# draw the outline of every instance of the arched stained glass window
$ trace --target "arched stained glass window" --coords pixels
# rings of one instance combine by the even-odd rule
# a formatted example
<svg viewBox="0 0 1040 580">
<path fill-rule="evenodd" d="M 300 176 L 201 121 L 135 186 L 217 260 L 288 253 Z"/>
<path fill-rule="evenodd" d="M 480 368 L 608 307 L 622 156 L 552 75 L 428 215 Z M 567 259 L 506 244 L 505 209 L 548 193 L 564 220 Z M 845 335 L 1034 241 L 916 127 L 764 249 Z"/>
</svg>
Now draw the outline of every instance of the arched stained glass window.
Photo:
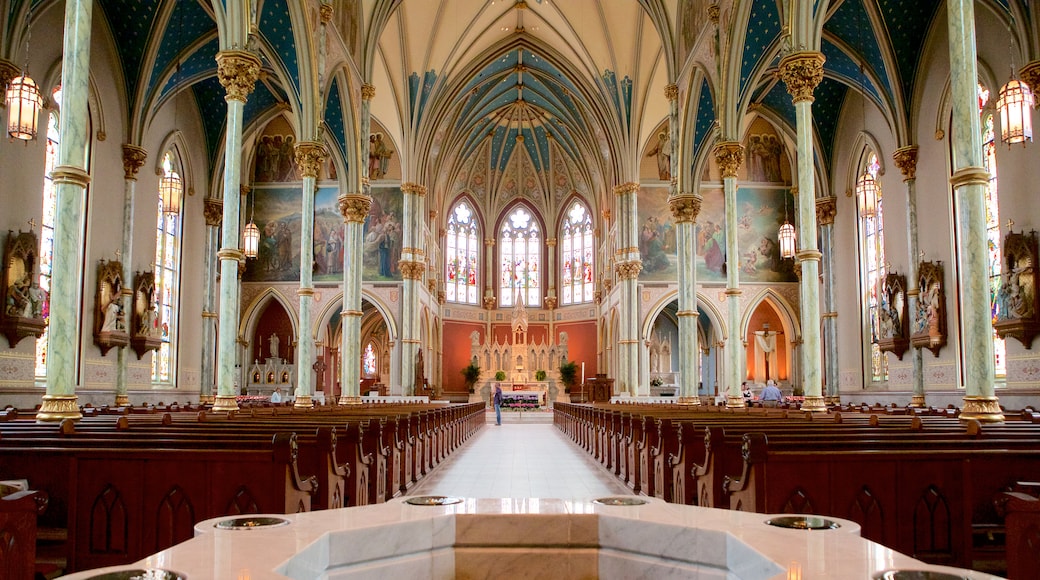
<svg viewBox="0 0 1040 580">
<path fill-rule="evenodd" d="M 55 188 L 51 174 L 58 161 L 58 151 L 60 140 L 58 114 L 52 111 L 48 116 L 48 121 L 43 194 L 43 208 L 40 235 L 40 263 L 39 286 L 49 296 L 50 292 L 53 261 L 54 230 L 57 201 Z M 43 333 L 36 341 L 35 377 L 39 379 L 45 379 L 47 371 L 48 339 L 49 335 L 46 327 Z M 49 318 L 49 302 L 43 314 L 45 321 Z"/>
<path fill-rule="evenodd" d="M 561 264 L 560 283 L 563 305 L 592 302 L 594 295 L 594 253 L 593 226 L 590 213 L 585 205 L 576 199 L 568 209 L 562 226 L 561 239 Z"/>
<path fill-rule="evenodd" d="M 867 306 L 866 315 L 869 327 L 869 351 L 871 378 L 873 382 L 888 381 L 888 361 L 879 348 L 880 332 L 880 298 L 886 273 L 882 192 L 877 180 L 880 164 L 875 152 L 867 151 L 863 158 L 863 162 L 856 186 L 856 196 L 860 211 L 861 259 L 861 269 Z"/>
<path fill-rule="evenodd" d="M 446 229 L 445 258 L 446 271 L 445 276 L 445 292 L 447 301 L 468 304 L 478 304 L 479 245 L 480 239 L 478 223 L 475 213 L 469 204 L 464 200 L 457 203 L 451 211 Z"/>
<path fill-rule="evenodd" d="M 1001 235 L 999 214 L 994 115 L 992 111 L 986 109 L 989 99 L 989 90 L 979 83 L 978 90 L 978 103 L 981 116 L 983 156 L 984 167 L 989 171 L 990 175 L 985 197 L 988 256 L 988 270 L 991 294 L 991 315 L 993 323 L 997 321 L 999 314 L 996 298 L 999 292 L 1002 276 Z M 999 379 L 1006 379 L 1006 342 L 993 330 L 995 377 Z"/>
<path fill-rule="evenodd" d="M 372 378 L 376 377 L 378 368 L 377 363 L 377 357 L 373 343 L 369 342 L 366 346 L 362 356 L 362 375 L 367 378 Z"/>
<path fill-rule="evenodd" d="M 541 251 L 543 241 L 538 222 L 532 211 L 523 205 L 516 207 L 503 221 L 499 232 L 500 277 L 499 305 L 505 307 L 514 305 L 518 295 L 522 294 L 524 302 L 527 306 L 540 307 L 542 302 L 541 289 Z"/>
<path fill-rule="evenodd" d="M 156 293 L 158 305 L 161 344 L 152 361 L 152 383 L 168 384 L 174 382 L 176 331 L 180 263 L 181 213 L 165 213 L 161 196 L 157 194 L 157 228 L 156 232 L 155 273 Z M 175 151 L 171 150 L 165 154 L 162 165 L 164 174 L 162 179 L 181 179 L 180 165 Z"/>
</svg>

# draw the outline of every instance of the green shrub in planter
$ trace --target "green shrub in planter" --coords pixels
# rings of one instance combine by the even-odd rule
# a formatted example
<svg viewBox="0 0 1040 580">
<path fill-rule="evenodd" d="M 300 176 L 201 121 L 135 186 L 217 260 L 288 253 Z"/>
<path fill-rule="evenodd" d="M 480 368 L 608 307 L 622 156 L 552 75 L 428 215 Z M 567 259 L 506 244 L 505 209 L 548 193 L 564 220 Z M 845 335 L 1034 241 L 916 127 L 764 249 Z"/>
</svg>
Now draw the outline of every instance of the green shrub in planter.
<svg viewBox="0 0 1040 580">
<path fill-rule="evenodd" d="M 559 368 L 561 382 L 565 385 L 565 393 L 570 393 L 572 388 L 578 381 L 578 365 L 574 362 L 562 362 Z"/>
<path fill-rule="evenodd" d="M 495 377 L 496 381 L 504 381 L 506 378 L 506 374 L 505 372 L 500 370 L 496 372 Z"/>
<path fill-rule="evenodd" d="M 544 381 L 546 378 L 546 372 L 543 370 L 540 370 L 536 371 L 535 376 L 536 381 Z"/>
<path fill-rule="evenodd" d="M 480 367 L 472 362 L 471 364 L 465 367 L 461 370 L 461 374 L 464 376 L 464 380 L 469 392 L 471 393 L 475 392 L 475 384 L 479 379 L 481 371 Z"/>
</svg>

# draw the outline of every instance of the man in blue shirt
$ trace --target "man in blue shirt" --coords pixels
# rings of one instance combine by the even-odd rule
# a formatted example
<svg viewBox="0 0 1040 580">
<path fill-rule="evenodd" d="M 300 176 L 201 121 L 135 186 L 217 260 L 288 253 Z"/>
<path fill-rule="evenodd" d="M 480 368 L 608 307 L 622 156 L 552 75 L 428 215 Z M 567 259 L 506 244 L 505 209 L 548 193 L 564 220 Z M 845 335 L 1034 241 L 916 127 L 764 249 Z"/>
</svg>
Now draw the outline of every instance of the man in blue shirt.
<svg viewBox="0 0 1040 580">
<path fill-rule="evenodd" d="M 759 398 L 764 407 L 776 407 L 778 404 L 783 402 L 783 394 L 771 378 L 761 392 Z"/>
<path fill-rule="evenodd" d="M 503 398 L 503 394 L 500 386 L 496 383 L 493 399 L 494 406 L 496 414 L 496 425 L 501 425 L 501 407 Z"/>
</svg>

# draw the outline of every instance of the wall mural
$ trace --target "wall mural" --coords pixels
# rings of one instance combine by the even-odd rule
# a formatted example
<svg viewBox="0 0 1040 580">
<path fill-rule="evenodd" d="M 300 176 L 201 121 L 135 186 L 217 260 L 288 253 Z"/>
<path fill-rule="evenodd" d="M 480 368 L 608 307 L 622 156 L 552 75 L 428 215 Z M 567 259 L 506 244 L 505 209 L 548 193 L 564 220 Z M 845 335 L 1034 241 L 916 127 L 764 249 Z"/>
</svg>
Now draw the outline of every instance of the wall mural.
<svg viewBox="0 0 1040 580">
<path fill-rule="evenodd" d="M 640 188 L 638 196 L 639 228 L 638 233 L 638 246 L 642 263 L 640 281 L 677 281 L 676 233 L 667 200 L 669 187 Z"/>
<path fill-rule="evenodd" d="M 401 255 L 403 206 L 401 187 L 393 187 L 373 187 L 371 194 L 373 199 L 370 211 L 364 225 L 364 236 L 363 281 L 395 281 L 403 279 L 397 265 Z"/>
<path fill-rule="evenodd" d="M 791 211 L 795 203 L 787 188 L 759 188 L 739 187 L 737 191 L 737 211 L 740 282 L 797 282 L 793 268 L 794 260 L 781 260 L 777 240 L 777 230 L 784 220 L 784 203 Z M 724 197 L 722 190 L 704 192 L 701 210 L 697 222 L 697 278 L 699 282 L 726 282 L 726 254 L 725 245 L 726 235 Z M 788 218 L 793 224 L 793 213 L 788 213 Z M 640 199 L 640 213 L 642 217 L 642 199 Z"/>
<path fill-rule="evenodd" d="M 253 198 L 252 217 L 260 232 L 260 237 L 257 258 L 247 260 L 243 281 L 249 282 L 264 281 L 287 281 L 299 279 L 300 265 L 300 248 L 299 243 L 301 228 L 301 191 L 299 187 L 268 187 L 258 186 L 253 189 L 252 194 Z"/>
<path fill-rule="evenodd" d="M 342 282 L 343 278 L 344 246 L 344 220 L 338 209 L 338 200 L 339 190 L 335 187 L 319 187 L 316 192 L 314 206 L 314 227 L 313 231 L 314 245 L 313 253 L 314 261 L 313 278 L 315 282 L 330 281 Z"/>
</svg>

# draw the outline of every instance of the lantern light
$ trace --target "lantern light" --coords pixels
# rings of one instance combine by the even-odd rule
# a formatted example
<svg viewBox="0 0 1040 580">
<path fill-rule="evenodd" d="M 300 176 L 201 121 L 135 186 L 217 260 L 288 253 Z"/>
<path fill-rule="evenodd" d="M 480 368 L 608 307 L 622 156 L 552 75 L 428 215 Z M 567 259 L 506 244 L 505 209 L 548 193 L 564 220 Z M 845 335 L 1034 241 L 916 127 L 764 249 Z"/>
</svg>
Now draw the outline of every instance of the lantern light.
<svg viewBox="0 0 1040 580">
<path fill-rule="evenodd" d="M 872 218 L 876 215 L 878 198 L 877 185 L 874 177 L 869 173 L 864 173 L 860 178 L 857 184 L 857 188 L 860 199 L 860 212 L 862 217 L 867 218 Z"/>
<path fill-rule="evenodd" d="M 778 234 L 781 258 L 786 259 L 793 258 L 795 254 L 795 241 L 796 239 L 794 226 L 785 220 L 784 224 L 780 228 Z"/>
<path fill-rule="evenodd" d="M 258 254 L 258 248 L 260 236 L 259 229 L 252 220 L 245 226 L 243 233 L 243 247 L 245 258 L 256 258 Z"/>
<path fill-rule="evenodd" d="M 1013 77 L 1000 89 L 997 104 L 1000 115 L 1002 140 L 1009 145 L 1032 141 L 1031 109 L 1034 103 L 1034 98 L 1028 86 L 1023 82 Z"/>
<path fill-rule="evenodd" d="M 179 215 L 181 210 L 181 203 L 183 191 L 183 182 L 176 172 L 171 171 L 161 178 L 159 186 L 163 213 L 170 215 Z"/>
<path fill-rule="evenodd" d="M 36 83 L 28 75 L 24 74 L 11 81 L 6 93 L 6 103 L 9 115 L 8 120 L 8 133 L 10 137 L 26 141 L 35 139 L 37 132 L 37 124 L 38 116 L 42 103 L 42 96 Z"/>
</svg>

